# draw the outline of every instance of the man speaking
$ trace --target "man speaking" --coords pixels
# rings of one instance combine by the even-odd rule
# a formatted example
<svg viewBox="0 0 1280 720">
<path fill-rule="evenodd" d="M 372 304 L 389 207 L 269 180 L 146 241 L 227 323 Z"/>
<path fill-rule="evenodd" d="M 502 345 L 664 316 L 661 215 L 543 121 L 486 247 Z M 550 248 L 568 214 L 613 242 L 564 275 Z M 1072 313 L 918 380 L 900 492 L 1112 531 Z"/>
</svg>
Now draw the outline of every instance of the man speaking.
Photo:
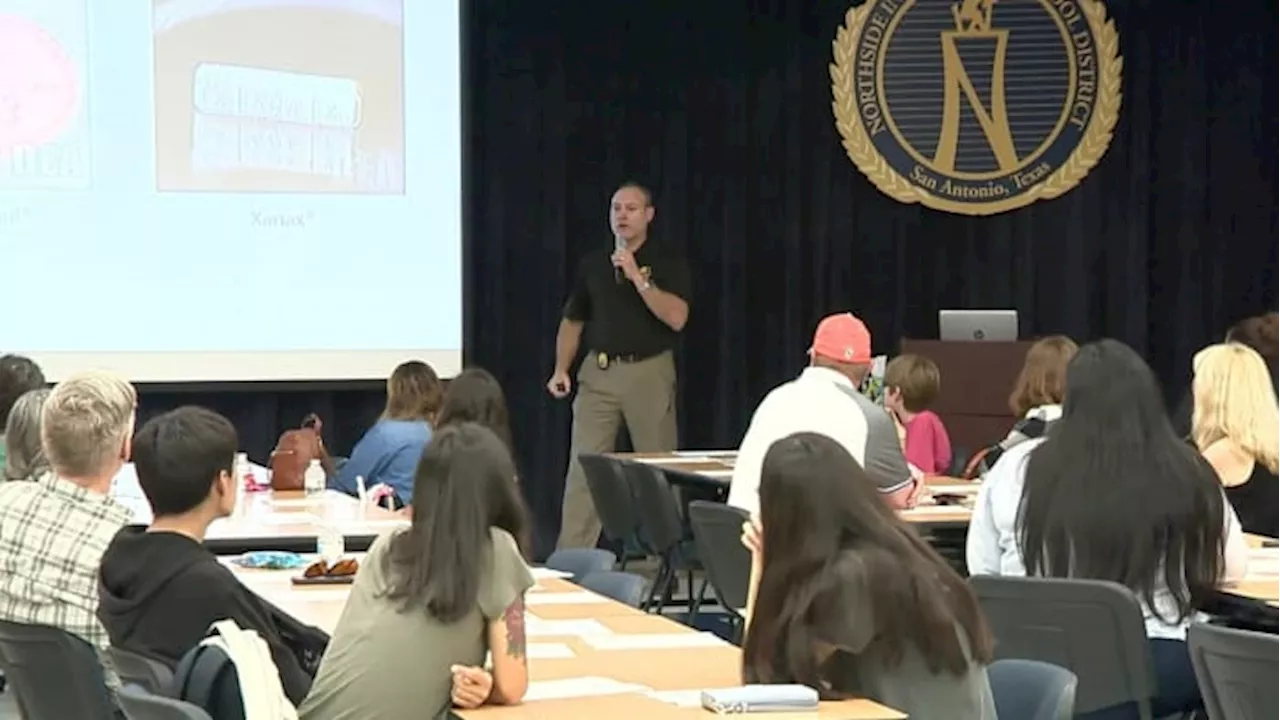
<svg viewBox="0 0 1280 720">
<path fill-rule="evenodd" d="M 604 453 L 613 451 L 620 423 L 624 420 L 635 450 L 642 452 L 668 451 L 677 448 L 676 375 L 672 351 L 689 314 L 690 275 L 686 259 L 673 248 L 650 241 L 647 229 L 655 214 L 650 190 L 630 181 L 617 189 L 610 203 L 610 225 L 614 235 L 614 246 L 589 252 L 579 263 L 557 333 L 554 371 L 546 386 L 553 397 L 562 399 L 571 393 L 570 366 L 581 345 L 588 351 L 577 373 L 578 391 L 573 406 L 572 436 L 558 548 L 595 547 L 601 525 L 577 457 L 583 453 Z"/>
</svg>

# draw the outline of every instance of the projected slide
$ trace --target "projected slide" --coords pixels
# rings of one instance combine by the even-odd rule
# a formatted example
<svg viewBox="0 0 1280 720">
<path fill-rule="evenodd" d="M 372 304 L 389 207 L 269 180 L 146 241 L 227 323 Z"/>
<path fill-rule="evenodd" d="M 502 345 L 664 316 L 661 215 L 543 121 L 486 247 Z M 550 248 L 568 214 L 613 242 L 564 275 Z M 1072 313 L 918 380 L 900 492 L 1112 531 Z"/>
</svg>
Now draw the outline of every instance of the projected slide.
<svg viewBox="0 0 1280 720">
<path fill-rule="evenodd" d="M 156 97 L 164 99 L 155 106 L 158 190 L 400 193 L 404 191 L 403 26 L 399 8 L 382 3 L 300 3 L 290 6 L 226 3 L 210 5 L 211 12 L 184 0 L 156 0 L 154 54 Z"/>
<path fill-rule="evenodd" d="M 0 2 L 0 189 L 87 188 L 91 184 L 90 157 L 85 71 L 87 50 L 85 0 L 31 0 L 23 3 L 23 14 L 3 12 L 4 4 Z"/>
<path fill-rule="evenodd" d="M 54 378 L 84 367 L 111 367 L 140 382 L 381 378 L 406 357 L 424 358 L 445 375 L 457 371 L 461 356 L 461 153 L 458 0 L 0 0 L 0 265 L 8 295 L 41 299 L 40 310 L 5 321 L 0 351 L 30 353 Z"/>
</svg>

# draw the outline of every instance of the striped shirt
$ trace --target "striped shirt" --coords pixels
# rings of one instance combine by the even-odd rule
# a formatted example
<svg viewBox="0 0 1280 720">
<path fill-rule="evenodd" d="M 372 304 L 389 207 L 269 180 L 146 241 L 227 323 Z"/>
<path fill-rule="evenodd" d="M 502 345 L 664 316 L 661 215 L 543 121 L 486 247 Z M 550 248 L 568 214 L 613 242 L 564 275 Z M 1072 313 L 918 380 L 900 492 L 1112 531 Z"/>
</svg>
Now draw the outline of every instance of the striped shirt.
<svg viewBox="0 0 1280 720">
<path fill-rule="evenodd" d="M 23 624 L 39 624 L 59 628 L 90 643 L 103 659 L 109 687 L 118 685 L 104 652 L 110 641 L 96 614 L 98 603 L 98 571 L 103 553 L 117 532 L 130 520 L 128 511 L 105 495 L 95 493 L 48 472 L 35 481 L 0 484 L 0 620 Z"/>
</svg>

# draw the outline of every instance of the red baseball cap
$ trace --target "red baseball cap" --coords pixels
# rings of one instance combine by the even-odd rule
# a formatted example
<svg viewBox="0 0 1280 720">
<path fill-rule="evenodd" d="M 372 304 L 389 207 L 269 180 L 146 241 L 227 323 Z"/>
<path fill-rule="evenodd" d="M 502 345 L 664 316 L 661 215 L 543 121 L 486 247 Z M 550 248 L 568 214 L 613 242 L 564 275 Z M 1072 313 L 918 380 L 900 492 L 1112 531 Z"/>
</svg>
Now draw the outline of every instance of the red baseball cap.
<svg viewBox="0 0 1280 720">
<path fill-rule="evenodd" d="M 818 356 L 844 363 L 855 364 L 870 363 L 872 359 L 871 350 L 871 335 L 863 322 L 851 313 L 842 313 L 827 316 L 818 324 L 809 353 L 811 357 Z"/>
</svg>

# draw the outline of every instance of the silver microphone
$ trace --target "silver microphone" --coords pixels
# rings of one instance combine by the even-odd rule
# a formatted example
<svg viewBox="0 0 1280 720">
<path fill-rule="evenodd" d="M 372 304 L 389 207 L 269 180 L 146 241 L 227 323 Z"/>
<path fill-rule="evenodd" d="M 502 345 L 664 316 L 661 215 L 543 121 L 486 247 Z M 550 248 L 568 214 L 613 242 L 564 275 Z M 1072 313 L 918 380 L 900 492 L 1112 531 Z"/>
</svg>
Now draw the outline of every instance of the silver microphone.
<svg viewBox="0 0 1280 720">
<path fill-rule="evenodd" d="M 627 241 L 619 234 L 615 234 L 615 254 L 627 248 Z M 615 283 L 621 284 L 625 278 L 620 267 L 614 266 Z"/>
</svg>

